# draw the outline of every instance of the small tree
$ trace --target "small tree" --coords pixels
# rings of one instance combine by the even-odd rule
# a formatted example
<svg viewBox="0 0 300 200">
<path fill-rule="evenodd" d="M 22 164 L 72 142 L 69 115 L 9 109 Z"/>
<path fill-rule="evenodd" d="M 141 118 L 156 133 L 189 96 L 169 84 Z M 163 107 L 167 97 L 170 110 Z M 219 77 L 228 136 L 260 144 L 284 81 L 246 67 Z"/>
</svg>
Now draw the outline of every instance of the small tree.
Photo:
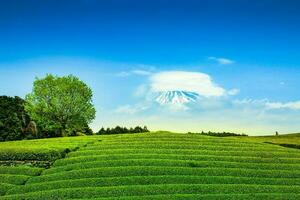
<svg viewBox="0 0 300 200">
<path fill-rule="evenodd" d="M 134 133 L 139 133 L 143 132 L 143 130 L 140 126 L 136 126 L 134 129 Z"/>
<path fill-rule="evenodd" d="M 118 134 L 123 133 L 123 128 L 119 127 L 121 126 L 116 126 L 114 129 L 114 134 Z"/>
<path fill-rule="evenodd" d="M 26 96 L 26 100 L 25 109 L 33 120 L 46 131 L 53 132 L 57 132 L 59 136 L 65 136 L 70 134 L 75 131 L 82 129 L 95 118 L 95 109 L 92 103 L 92 90 L 83 82 L 76 77 L 72 75 L 61 77 L 59 77 L 48 74 L 44 79 L 35 79 L 33 87 L 33 91 Z"/>
<path fill-rule="evenodd" d="M 150 132 L 147 127 L 148 126 L 144 126 L 143 128 L 143 132 Z"/>
<path fill-rule="evenodd" d="M 102 135 L 106 133 L 105 129 L 104 128 L 103 126 L 97 133 L 97 135 Z"/>
<path fill-rule="evenodd" d="M 129 133 L 129 132 L 128 128 L 124 127 L 123 129 L 123 133 Z"/>
<path fill-rule="evenodd" d="M 130 126 L 129 133 L 134 133 L 134 129 L 131 127 Z"/>
<path fill-rule="evenodd" d="M 89 124 L 86 124 L 81 131 L 85 134 L 88 135 L 93 135 L 94 134 L 92 129 L 87 125 Z"/>
</svg>

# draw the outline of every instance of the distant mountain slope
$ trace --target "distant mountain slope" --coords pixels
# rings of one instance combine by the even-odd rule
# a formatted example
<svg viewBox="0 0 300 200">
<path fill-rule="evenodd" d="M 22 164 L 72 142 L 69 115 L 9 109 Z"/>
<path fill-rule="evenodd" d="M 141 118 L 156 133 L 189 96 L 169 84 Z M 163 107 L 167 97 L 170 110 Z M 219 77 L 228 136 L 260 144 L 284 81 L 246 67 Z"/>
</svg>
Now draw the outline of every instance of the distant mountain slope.
<svg viewBox="0 0 300 200">
<path fill-rule="evenodd" d="M 163 105 L 164 104 L 183 104 L 191 102 L 195 102 L 199 96 L 197 93 L 184 91 L 168 91 L 166 92 L 161 92 L 157 98 L 156 99 L 157 102 Z"/>
</svg>

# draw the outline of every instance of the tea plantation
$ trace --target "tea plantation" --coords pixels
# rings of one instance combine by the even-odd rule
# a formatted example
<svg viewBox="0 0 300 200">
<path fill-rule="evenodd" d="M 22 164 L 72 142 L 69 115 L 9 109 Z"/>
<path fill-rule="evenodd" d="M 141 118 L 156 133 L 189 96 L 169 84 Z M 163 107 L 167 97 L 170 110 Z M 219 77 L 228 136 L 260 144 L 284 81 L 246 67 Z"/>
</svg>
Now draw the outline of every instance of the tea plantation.
<svg viewBox="0 0 300 200">
<path fill-rule="evenodd" d="M 0 143 L 0 158 L 2 165 L 0 169 L 0 199 L 300 199 L 300 149 L 290 148 L 268 143 L 264 140 L 254 138 L 250 139 L 238 137 L 221 138 L 194 134 L 159 133 L 128 134 L 97 136 L 74 137 Z M 293 137 L 293 144 L 299 144 L 299 137 Z"/>
</svg>

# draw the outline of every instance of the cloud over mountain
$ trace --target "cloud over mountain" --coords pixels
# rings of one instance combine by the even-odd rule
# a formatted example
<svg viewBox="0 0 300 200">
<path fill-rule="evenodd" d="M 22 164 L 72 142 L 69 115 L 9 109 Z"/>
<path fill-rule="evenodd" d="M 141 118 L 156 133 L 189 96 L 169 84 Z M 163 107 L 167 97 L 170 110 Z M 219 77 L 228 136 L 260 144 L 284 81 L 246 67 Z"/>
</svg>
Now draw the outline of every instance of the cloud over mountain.
<svg viewBox="0 0 300 200">
<path fill-rule="evenodd" d="M 150 84 L 152 92 L 162 92 L 179 91 L 196 93 L 197 95 L 205 97 L 217 97 L 225 95 L 225 89 L 224 89 L 213 82 L 210 76 L 204 73 L 197 72 L 177 71 L 165 71 L 167 72 L 162 72 L 154 74 L 150 79 Z"/>
</svg>

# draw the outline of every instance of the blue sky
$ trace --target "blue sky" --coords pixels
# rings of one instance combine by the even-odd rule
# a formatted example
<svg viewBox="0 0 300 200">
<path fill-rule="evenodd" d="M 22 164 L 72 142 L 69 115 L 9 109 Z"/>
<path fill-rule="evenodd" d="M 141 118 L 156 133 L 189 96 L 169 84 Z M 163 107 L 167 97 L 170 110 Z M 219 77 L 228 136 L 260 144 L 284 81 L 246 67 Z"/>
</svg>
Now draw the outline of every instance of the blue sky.
<svg viewBox="0 0 300 200">
<path fill-rule="evenodd" d="M 0 0 L 0 95 L 17 95 L 23 97 L 30 92 L 35 77 L 43 77 L 47 72 L 59 75 L 74 74 L 87 83 L 94 91 L 94 103 L 97 109 L 97 117 L 91 125 L 95 131 L 102 126 L 113 126 L 118 124 L 130 126 L 147 124 L 152 131 L 162 129 L 176 131 L 233 131 L 247 133 L 252 135 L 265 134 L 272 134 L 276 131 L 283 132 L 299 132 L 300 128 L 300 58 L 300 2 L 295 0 L 280 1 L 276 0 L 249 0 L 177 1 L 115 1 L 80 0 L 76 1 Z M 158 103 L 155 97 L 167 88 L 174 90 L 196 91 L 199 96 L 196 102 L 179 105 Z"/>
</svg>

